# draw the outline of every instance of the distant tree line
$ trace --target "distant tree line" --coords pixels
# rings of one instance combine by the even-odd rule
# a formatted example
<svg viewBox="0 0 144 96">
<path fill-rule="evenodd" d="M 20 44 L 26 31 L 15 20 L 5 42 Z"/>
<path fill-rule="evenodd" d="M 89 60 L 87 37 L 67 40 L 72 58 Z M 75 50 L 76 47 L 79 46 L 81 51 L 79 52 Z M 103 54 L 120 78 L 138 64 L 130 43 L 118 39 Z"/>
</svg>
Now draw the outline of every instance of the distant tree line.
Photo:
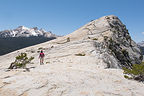
<svg viewBox="0 0 144 96">
<path fill-rule="evenodd" d="M 37 37 L 14 37 L 0 38 L 0 55 L 3 55 L 16 50 L 30 46 L 34 45 L 48 41 L 55 39 L 55 37 L 51 37 L 49 38 L 41 36 Z"/>
</svg>

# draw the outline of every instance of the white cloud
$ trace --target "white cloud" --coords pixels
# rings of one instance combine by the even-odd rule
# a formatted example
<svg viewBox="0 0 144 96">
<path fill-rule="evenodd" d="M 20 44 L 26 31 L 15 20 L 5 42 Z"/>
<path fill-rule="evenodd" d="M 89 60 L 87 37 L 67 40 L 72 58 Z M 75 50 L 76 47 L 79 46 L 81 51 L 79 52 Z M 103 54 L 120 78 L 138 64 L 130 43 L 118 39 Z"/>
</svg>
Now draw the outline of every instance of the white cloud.
<svg viewBox="0 0 144 96">
<path fill-rule="evenodd" d="M 144 35 L 144 32 L 141 33 Z"/>
</svg>

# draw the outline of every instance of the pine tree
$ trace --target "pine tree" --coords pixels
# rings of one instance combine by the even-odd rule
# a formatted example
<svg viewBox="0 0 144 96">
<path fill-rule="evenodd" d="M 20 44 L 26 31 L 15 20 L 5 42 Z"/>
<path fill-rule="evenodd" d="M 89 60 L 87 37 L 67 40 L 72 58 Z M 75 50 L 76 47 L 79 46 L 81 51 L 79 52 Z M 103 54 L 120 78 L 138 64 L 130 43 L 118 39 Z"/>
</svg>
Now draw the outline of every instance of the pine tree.
<svg viewBox="0 0 144 96">
<path fill-rule="evenodd" d="M 28 58 L 26 53 L 21 53 L 20 55 L 16 56 L 16 57 L 15 61 L 11 63 L 10 67 L 7 69 L 13 69 L 22 68 L 26 68 L 26 64 L 30 63 L 34 58 L 35 57 L 32 57 Z"/>
</svg>

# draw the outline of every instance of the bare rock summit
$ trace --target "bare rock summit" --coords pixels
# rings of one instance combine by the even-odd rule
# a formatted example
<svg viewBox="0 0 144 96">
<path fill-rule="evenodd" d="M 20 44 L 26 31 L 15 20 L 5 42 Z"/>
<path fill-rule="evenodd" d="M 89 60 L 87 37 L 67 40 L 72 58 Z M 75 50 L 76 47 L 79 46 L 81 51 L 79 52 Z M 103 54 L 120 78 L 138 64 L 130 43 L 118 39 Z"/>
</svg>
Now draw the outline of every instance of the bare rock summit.
<svg viewBox="0 0 144 96">
<path fill-rule="evenodd" d="M 90 45 L 94 47 L 93 51 L 92 49 L 89 54 L 96 56 L 99 58 L 101 58 L 108 68 L 114 68 L 129 67 L 133 64 L 140 64 L 143 58 L 143 57 L 140 50 L 137 45 L 131 38 L 127 29 L 126 30 L 126 26 L 120 21 L 118 17 L 111 15 L 109 16 L 105 16 L 99 19 L 95 20 L 93 20 L 79 29 L 72 33 L 64 37 L 66 38 L 70 38 L 71 41 L 75 41 L 88 42 L 92 43 L 92 45 Z M 86 50 L 91 50 L 89 49 L 88 49 Z"/>
</svg>

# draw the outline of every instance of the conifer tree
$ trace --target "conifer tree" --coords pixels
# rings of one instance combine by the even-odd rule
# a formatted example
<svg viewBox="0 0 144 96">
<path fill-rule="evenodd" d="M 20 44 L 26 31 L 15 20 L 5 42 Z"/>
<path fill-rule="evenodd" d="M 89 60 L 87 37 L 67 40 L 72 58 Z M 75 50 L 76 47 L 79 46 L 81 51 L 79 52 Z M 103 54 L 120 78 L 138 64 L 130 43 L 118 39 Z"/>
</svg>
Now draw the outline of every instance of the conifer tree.
<svg viewBox="0 0 144 96">
<path fill-rule="evenodd" d="M 26 53 L 21 53 L 20 55 L 16 56 L 16 57 L 15 61 L 11 63 L 10 67 L 7 69 L 13 69 L 22 68 L 26 68 L 26 64 L 30 63 L 34 58 L 35 57 L 32 57 L 28 58 Z"/>
</svg>

